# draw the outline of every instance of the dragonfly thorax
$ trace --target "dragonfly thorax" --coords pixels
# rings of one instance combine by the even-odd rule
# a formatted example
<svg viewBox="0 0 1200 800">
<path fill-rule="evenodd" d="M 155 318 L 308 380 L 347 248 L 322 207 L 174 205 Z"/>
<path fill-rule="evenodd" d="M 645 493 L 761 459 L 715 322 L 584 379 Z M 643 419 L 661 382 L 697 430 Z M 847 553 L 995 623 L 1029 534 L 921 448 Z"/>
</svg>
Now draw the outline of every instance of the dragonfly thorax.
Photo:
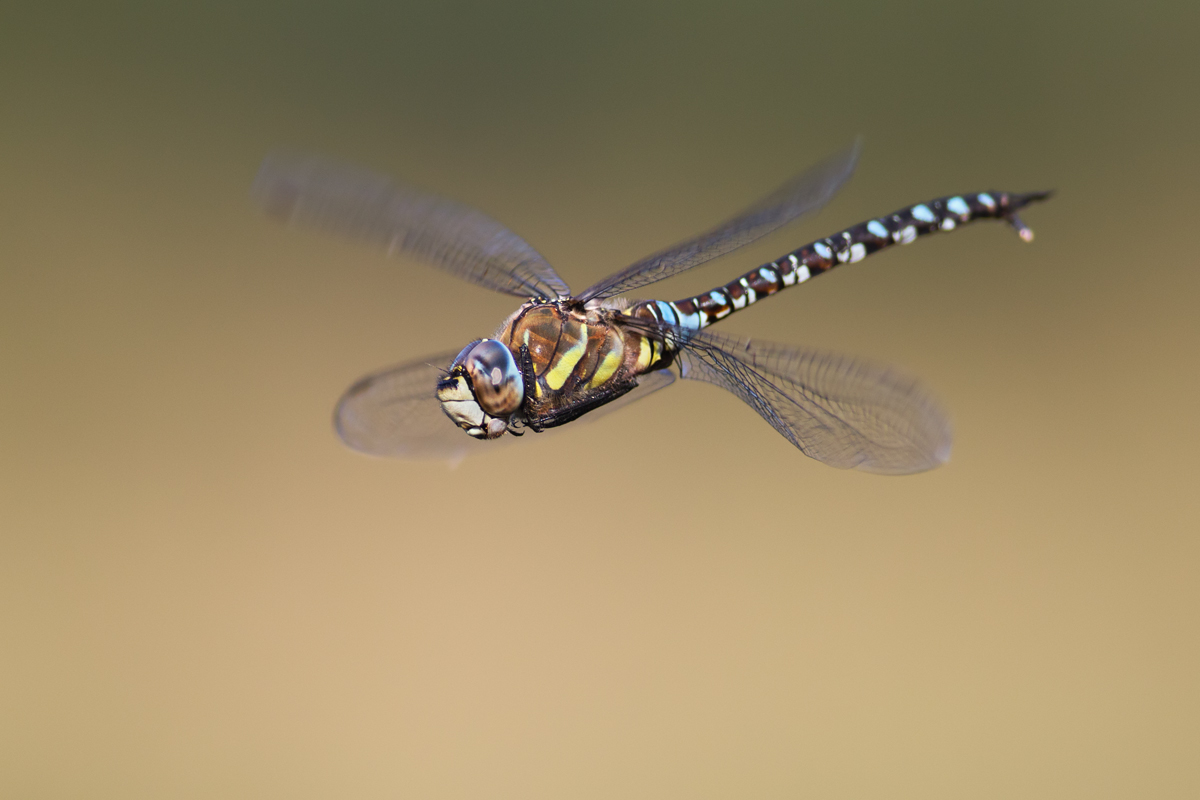
<svg viewBox="0 0 1200 800">
<path fill-rule="evenodd" d="M 508 426 L 509 418 L 520 409 L 524 400 L 524 382 L 511 351 L 501 343 L 493 339 L 482 339 L 467 346 L 454 361 L 445 377 L 437 384 L 437 396 L 445 413 L 461 428 L 474 438 L 493 439 L 503 435 Z"/>
</svg>

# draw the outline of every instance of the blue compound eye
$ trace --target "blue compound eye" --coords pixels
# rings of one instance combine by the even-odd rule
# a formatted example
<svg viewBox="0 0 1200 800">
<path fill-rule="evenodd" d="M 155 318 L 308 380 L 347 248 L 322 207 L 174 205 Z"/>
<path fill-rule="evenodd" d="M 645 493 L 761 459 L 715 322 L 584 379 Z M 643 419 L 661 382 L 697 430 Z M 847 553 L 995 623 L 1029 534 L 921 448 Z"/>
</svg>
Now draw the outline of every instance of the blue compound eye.
<svg viewBox="0 0 1200 800">
<path fill-rule="evenodd" d="M 498 341 L 485 339 L 474 346 L 461 358 L 471 382 L 477 400 L 484 411 L 491 415 L 501 417 L 510 415 L 520 408 L 524 395 L 524 389 L 522 377 L 510 350 Z"/>
</svg>

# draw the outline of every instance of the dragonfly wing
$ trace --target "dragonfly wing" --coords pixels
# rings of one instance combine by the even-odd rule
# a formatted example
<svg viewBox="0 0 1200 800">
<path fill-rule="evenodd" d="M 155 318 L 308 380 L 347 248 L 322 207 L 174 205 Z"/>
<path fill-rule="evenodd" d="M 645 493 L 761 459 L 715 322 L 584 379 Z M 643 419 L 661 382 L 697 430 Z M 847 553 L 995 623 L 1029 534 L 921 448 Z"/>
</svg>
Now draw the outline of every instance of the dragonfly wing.
<svg viewBox="0 0 1200 800">
<path fill-rule="evenodd" d="M 806 455 L 832 466 L 889 474 L 907 474 L 933 468 L 948 460 L 952 436 L 946 414 L 915 380 L 893 370 L 830 354 L 707 332 L 696 333 L 675 329 L 682 346 L 678 357 L 682 377 L 716 384 L 740 397 Z"/>
<path fill-rule="evenodd" d="M 456 426 L 442 411 L 436 396 L 436 385 L 459 351 L 452 351 L 381 370 L 363 377 L 347 390 L 337 405 L 334 417 L 335 429 L 344 443 L 353 449 L 369 455 L 413 459 L 433 459 L 457 462 L 466 456 L 492 450 L 503 442 L 517 441 L 517 437 L 507 435 L 488 441 L 474 439 Z M 660 370 L 640 377 L 636 388 L 607 404 L 583 416 L 572 425 L 600 418 L 671 384 L 676 378 L 669 370 Z M 523 438 L 537 440 L 562 428 L 554 428 L 542 433 L 527 433 Z"/>
<path fill-rule="evenodd" d="M 813 212 L 826 205 L 853 173 L 860 150 L 860 142 L 856 141 L 853 145 L 815 165 L 731 219 L 693 238 L 644 259 L 586 289 L 579 297 L 583 301 L 613 297 L 680 273 L 756 241 L 804 214 Z"/>
<path fill-rule="evenodd" d="M 251 192 L 267 213 L 298 225 L 332 231 L 420 258 L 465 280 L 501 292 L 523 297 L 568 297 L 569 289 L 548 262 L 520 237 L 484 213 L 451 200 L 396 183 L 379 174 L 309 155 L 270 154 L 263 162 Z"/>
<path fill-rule="evenodd" d="M 416 361 L 387 368 L 365 376 L 353 384 L 340 399 L 334 414 L 335 429 L 344 443 L 353 449 L 369 455 L 420 459 L 458 460 L 469 453 L 496 443 L 476 440 L 457 427 L 443 412 L 436 396 L 436 385 L 459 351 L 453 351 L 430 356 Z"/>
</svg>

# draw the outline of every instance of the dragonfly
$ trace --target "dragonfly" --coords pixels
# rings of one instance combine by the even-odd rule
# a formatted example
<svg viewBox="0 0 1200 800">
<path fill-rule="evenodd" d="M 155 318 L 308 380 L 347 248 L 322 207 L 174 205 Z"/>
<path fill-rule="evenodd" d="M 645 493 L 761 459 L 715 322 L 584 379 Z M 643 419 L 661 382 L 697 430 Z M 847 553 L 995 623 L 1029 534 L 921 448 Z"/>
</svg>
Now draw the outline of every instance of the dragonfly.
<svg viewBox="0 0 1200 800">
<path fill-rule="evenodd" d="M 335 430 L 349 448 L 375 456 L 456 460 L 498 441 L 546 431 L 624 406 L 683 379 L 713 383 L 740 398 L 805 455 L 832 466 L 888 474 L 920 473 L 947 461 L 952 436 L 946 412 L 918 382 L 900 372 L 836 354 L 711 331 L 713 324 L 766 298 L 886 248 L 984 219 L 1007 221 L 1026 242 L 1034 236 L 1016 212 L 1051 193 L 990 191 L 942 197 L 874 218 L 808 244 L 706 292 L 675 301 L 629 299 L 628 294 L 739 249 L 826 205 L 854 171 L 862 144 L 858 141 L 796 176 L 728 220 L 696 236 L 640 260 L 575 294 L 543 256 L 523 239 L 484 212 L 365 169 L 305 154 L 273 153 L 263 161 L 252 192 L 265 213 L 300 226 L 336 232 L 433 265 L 473 284 L 521 298 L 521 304 L 489 337 L 476 339 L 460 349 L 427 356 L 366 375 L 348 389 L 334 410 Z"/>
</svg>

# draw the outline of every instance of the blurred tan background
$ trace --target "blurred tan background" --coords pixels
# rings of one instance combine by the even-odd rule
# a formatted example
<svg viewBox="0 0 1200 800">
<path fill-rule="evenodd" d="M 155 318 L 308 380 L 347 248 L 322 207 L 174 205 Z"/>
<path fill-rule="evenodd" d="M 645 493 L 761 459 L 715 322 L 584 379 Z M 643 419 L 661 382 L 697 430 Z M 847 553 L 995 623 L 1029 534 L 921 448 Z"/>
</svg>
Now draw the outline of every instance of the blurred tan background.
<svg viewBox="0 0 1200 800">
<path fill-rule="evenodd" d="M 865 2 L 524 4 L 32 4 L 0 13 L 0 796 L 14 798 L 868 798 L 1179 798 L 1200 796 L 1200 500 L 1197 78 L 1196 4 Z M 329 415 L 340 392 L 363 372 L 486 336 L 515 303 L 410 262 L 260 218 L 247 193 L 263 153 L 287 145 L 359 162 L 479 206 L 527 237 L 576 289 L 721 218 L 861 132 L 867 147 L 856 178 L 822 215 L 753 249 L 653 288 L 654 297 L 681 298 L 846 225 L 934 196 L 987 189 L 1059 189 L 1059 196 L 1023 215 L 1039 236 L 1028 246 L 1002 225 L 984 224 L 869 259 L 740 314 L 721 329 L 830 348 L 900 365 L 923 378 L 954 413 L 957 448 L 944 469 L 900 480 L 836 471 L 804 458 L 730 394 L 688 382 L 596 424 L 443 468 L 361 458 L 335 441 Z"/>
</svg>

